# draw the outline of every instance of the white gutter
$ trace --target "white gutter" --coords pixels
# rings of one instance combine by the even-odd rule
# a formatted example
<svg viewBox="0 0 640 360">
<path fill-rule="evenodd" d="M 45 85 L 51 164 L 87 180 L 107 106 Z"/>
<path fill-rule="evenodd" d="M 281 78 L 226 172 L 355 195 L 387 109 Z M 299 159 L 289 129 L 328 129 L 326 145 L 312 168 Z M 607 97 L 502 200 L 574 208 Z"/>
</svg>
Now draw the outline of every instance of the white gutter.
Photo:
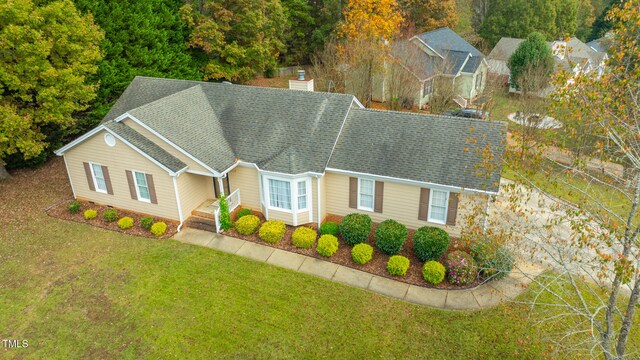
<svg viewBox="0 0 640 360">
<path fill-rule="evenodd" d="M 179 216 L 180 223 L 177 229 L 178 232 L 180 232 L 184 222 L 183 215 L 181 209 L 181 207 L 179 195 L 177 184 L 177 175 L 173 176 L 172 176 L 176 200 Z"/>
<path fill-rule="evenodd" d="M 316 176 L 317 188 L 317 219 L 318 219 L 317 223 L 318 229 L 320 228 L 321 224 L 321 202 L 320 200 L 321 196 L 321 192 L 320 181 L 321 177 L 320 176 Z"/>
</svg>

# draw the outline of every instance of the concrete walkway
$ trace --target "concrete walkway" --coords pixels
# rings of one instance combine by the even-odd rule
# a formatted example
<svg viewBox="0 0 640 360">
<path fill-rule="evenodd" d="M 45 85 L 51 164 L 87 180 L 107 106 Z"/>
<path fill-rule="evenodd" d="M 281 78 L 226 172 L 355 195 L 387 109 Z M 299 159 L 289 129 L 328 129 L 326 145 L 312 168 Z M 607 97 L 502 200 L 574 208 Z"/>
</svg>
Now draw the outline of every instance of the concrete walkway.
<svg viewBox="0 0 640 360">
<path fill-rule="evenodd" d="M 413 285 L 368 273 L 333 263 L 251 242 L 206 231 L 185 228 L 173 238 L 184 243 L 203 246 L 304 273 L 328 279 L 337 282 L 379 293 L 383 295 L 434 308 L 454 310 L 473 310 L 495 306 L 504 301 L 513 299 L 523 291 L 531 281 L 522 273 L 513 272 L 508 276 L 500 280 L 480 285 L 472 289 L 460 290 L 432 289 Z M 534 271 L 541 272 L 541 269 L 527 269 L 527 275 Z"/>
</svg>

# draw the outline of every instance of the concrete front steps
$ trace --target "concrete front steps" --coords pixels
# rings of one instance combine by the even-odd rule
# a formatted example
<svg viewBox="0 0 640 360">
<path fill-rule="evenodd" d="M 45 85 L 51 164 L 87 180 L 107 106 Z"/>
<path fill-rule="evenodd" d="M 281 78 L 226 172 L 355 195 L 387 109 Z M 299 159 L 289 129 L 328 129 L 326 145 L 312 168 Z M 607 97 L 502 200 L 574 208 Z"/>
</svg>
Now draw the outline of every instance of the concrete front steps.
<svg viewBox="0 0 640 360">
<path fill-rule="evenodd" d="M 216 233 L 216 228 L 215 219 L 209 218 L 210 217 L 205 217 L 193 215 L 191 216 L 185 221 L 184 226 L 190 228 L 201 230 L 208 231 Z"/>
</svg>

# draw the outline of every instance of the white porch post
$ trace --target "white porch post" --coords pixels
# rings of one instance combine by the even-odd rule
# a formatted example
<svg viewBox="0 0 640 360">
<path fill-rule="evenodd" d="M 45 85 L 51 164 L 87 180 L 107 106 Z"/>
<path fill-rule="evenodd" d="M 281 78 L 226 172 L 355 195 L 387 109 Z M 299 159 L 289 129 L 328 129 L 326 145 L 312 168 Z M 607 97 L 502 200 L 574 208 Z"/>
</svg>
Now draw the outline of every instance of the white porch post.
<svg viewBox="0 0 640 360">
<path fill-rule="evenodd" d="M 222 182 L 222 177 L 217 177 L 218 184 L 219 190 L 219 194 L 222 195 L 220 196 L 225 195 L 223 181 Z"/>
</svg>

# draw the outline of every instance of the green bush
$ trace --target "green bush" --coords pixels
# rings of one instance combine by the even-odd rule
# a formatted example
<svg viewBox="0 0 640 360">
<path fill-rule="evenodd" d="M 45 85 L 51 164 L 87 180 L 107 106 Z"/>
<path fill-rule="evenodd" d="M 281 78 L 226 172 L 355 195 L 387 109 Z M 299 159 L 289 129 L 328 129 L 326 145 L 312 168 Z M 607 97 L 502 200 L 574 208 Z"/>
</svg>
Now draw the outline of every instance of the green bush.
<svg viewBox="0 0 640 360">
<path fill-rule="evenodd" d="M 292 237 L 292 241 L 293 245 L 299 248 L 303 248 L 308 249 L 312 247 L 315 243 L 317 235 L 316 231 L 310 228 L 306 227 L 299 227 L 293 232 Z"/>
<path fill-rule="evenodd" d="M 368 244 L 364 243 L 360 243 L 355 245 L 352 249 L 351 254 L 353 261 L 359 264 L 365 264 L 371 260 L 373 256 L 373 247 Z"/>
<path fill-rule="evenodd" d="M 384 253 L 390 255 L 398 254 L 401 250 L 408 236 L 408 230 L 405 226 L 394 220 L 389 219 L 382 222 L 376 229 L 374 235 L 376 242 L 376 246 Z"/>
<path fill-rule="evenodd" d="M 166 223 L 162 222 L 157 222 L 153 224 L 150 229 L 151 233 L 158 237 L 159 237 L 165 234 L 167 227 Z"/>
<path fill-rule="evenodd" d="M 477 278 L 477 266 L 471 255 L 463 251 L 459 250 L 448 254 L 447 259 L 445 264 L 447 269 L 447 278 L 451 284 L 461 286 L 471 283 Z"/>
<path fill-rule="evenodd" d="M 97 217 L 97 211 L 92 209 L 91 209 L 84 211 L 84 218 L 88 220 L 89 220 L 93 219 Z"/>
<path fill-rule="evenodd" d="M 339 233 L 339 226 L 336 222 L 327 221 L 322 224 L 319 230 L 320 234 L 321 235 L 325 235 L 327 234 L 332 235 L 337 237 Z"/>
<path fill-rule="evenodd" d="M 318 241 L 317 252 L 322 256 L 326 257 L 330 257 L 336 253 L 338 249 L 338 240 L 335 236 L 328 234 L 321 236 Z"/>
<path fill-rule="evenodd" d="M 253 215 L 247 215 L 240 218 L 236 221 L 234 225 L 237 232 L 243 235 L 250 235 L 256 232 L 260 224 L 260 220 L 257 216 Z"/>
<path fill-rule="evenodd" d="M 284 235 L 286 231 L 286 226 L 284 222 L 274 220 L 270 220 L 262 224 L 259 231 L 259 237 L 264 241 L 271 244 L 274 244 L 281 240 Z"/>
<path fill-rule="evenodd" d="M 450 240 L 449 234 L 445 230 L 435 227 L 426 226 L 417 229 L 413 236 L 414 251 L 417 257 L 422 261 L 438 260 L 445 252 L 449 246 Z"/>
<path fill-rule="evenodd" d="M 118 222 L 118 227 L 124 230 L 131 228 L 134 224 L 134 219 L 130 217 L 122 217 Z"/>
<path fill-rule="evenodd" d="M 223 231 L 228 231 L 232 226 L 229 213 L 228 204 L 226 200 L 226 196 L 222 195 L 219 200 L 220 222 L 220 226 Z"/>
<path fill-rule="evenodd" d="M 409 259 L 403 256 L 399 255 L 395 255 L 390 257 L 387 263 L 387 270 L 389 274 L 397 276 L 404 276 L 406 273 L 410 265 Z"/>
<path fill-rule="evenodd" d="M 81 203 L 77 201 L 72 201 L 67 207 L 68 211 L 73 214 L 74 214 L 79 212 L 81 207 Z"/>
<path fill-rule="evenodd" d="M 151 226 L 153 225 L 154 221 L 153 217 L 147 216 L 142 218 L 141 217 L 140 223 L 141 227 L 145 229 L 150 230 Z"/>
<path fill-rule="evenodd" d="M 371 230 L 372 222 L 371 218 L 365 214 L 352 213 L 345 216 L 339 226 L 340 233 L 344 241 L 349 245 L 353 245 L 366 242 L 369 234 Z"/>
<path fill-rule="evenodd" d="M 486 278 L 500 279 L 509 274 L 513 268 L 515 262 L 513 254 L 508 249 L 503 246 L 495 245 L 487 241 L 479 241 L 472 247 L 472 252 L 482 275 Z"/>
<path fill-rule="evenodd" d="M 241 218 L 248 215 L 252 215 L 252 211 L 249 209 L 243 208 L 239 210 L 238 209 L 237 216 L 239 220 Z"/>
<path fill-rule="evenodd" d="M 118 218 L 117 211 L 114 209 L 108 209 L 104 211 L 103 216 L 103 217 L 106 221 L 111 222 L 116 221 Z"/>
<path fill-rule="evenodd" d="M 445 267 L 441 263 L 432 260 L 425 263 L 422 270 L 422 274 L 424 279 L 431 284 L 436 285 L 440 283 L 444 280 L 446 271 Z"/>
</svg>

